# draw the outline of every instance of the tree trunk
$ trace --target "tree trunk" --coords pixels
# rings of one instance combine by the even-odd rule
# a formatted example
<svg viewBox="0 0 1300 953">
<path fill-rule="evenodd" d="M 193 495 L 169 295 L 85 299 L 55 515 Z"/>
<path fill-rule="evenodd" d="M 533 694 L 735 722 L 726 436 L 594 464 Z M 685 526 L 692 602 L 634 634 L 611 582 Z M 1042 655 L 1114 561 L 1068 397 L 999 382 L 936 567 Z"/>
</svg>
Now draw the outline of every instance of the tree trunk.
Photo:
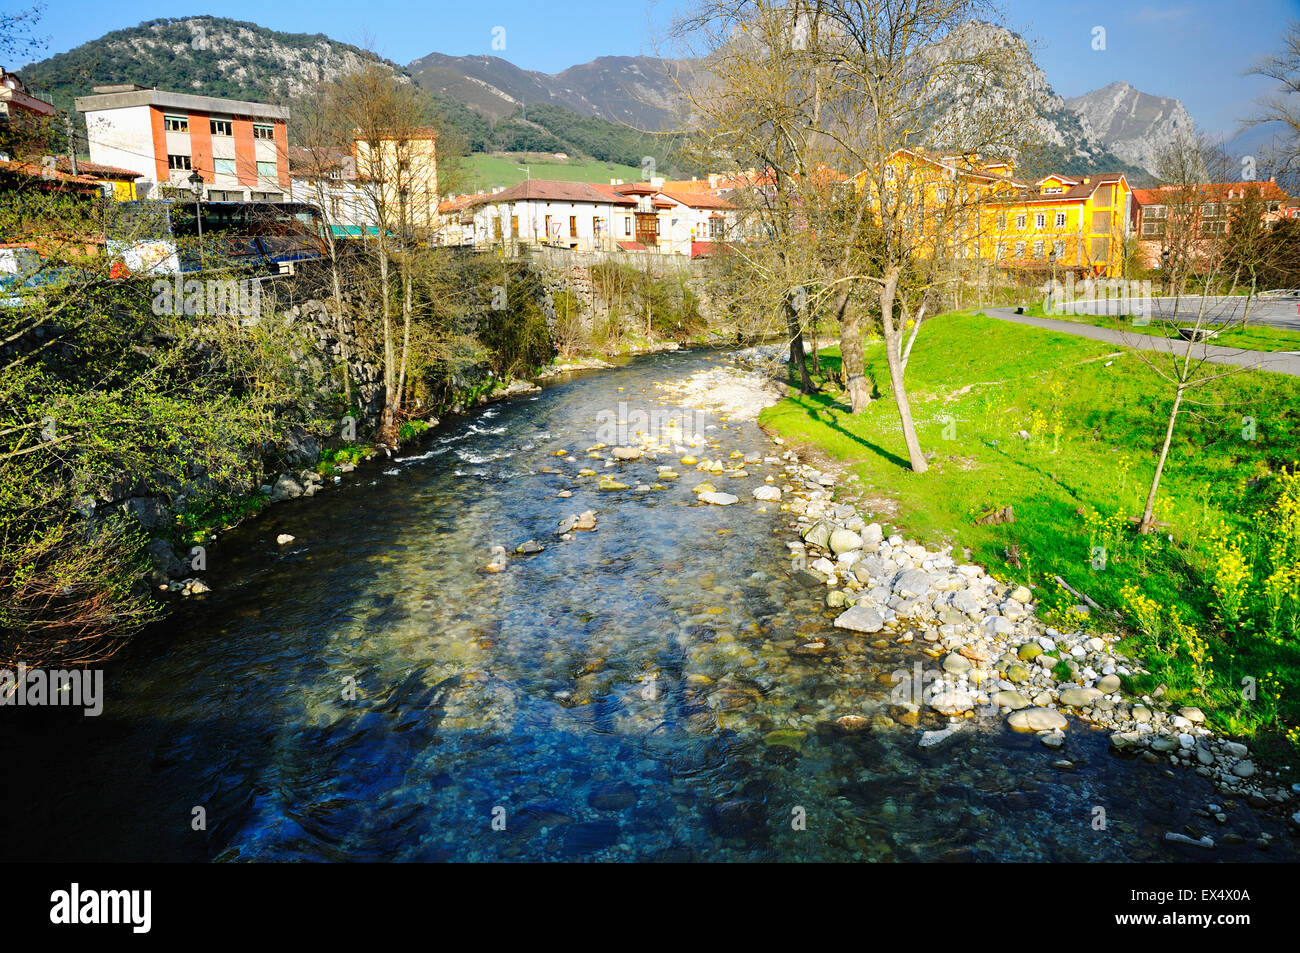
<svg viewBox="0 0 1300 953">
<path fill-rule="evenodd" d="M 787 323 L 790 340 L 789 362 L 791 372 L 798 368 L 800 382 L 799 387 L 803 393 L 816 393 L 816 388 L 810 378 L 804 350 L 802 332 L 797 312 L 791 299 L 787 296 L 785 303 L 787 315 Z"/>
<path fill-rule="evenodd" d="M 403 301 L 404 327 L 395 407 L 399 410 L 403 408 L 407 376 L 409 345 L 412 320 L 412 282 L 408 250 L 407 257 L 403 259 Z"/>
<path fill-rule="evenodd" d="M 345 402 L 350 410 L 352 402 L 349 366 L 349 354 L 345 338 L 346 328 L 343 310 L 342 285 L 336 246 L 331 230 L 328 236 L 328 245 L 331 267 L 332 289 L 335 306 L 335 315 L 339 343 Z M 333 228 L 327 224 L 327 229 Z"/>
<path fill-rule="evenodd" d="M 871 401 L 871 394 L 866 382 L 860 311 L 851 304 L 849 291 L 842 292 L 837 303 L 838 318 L 841 331 L 841 350 L 845 389 L 849 397 L 851 412 L 857 413 L 866 408 Z"/>
<path fill-rule="evenodd" d="M 385 392 L 382 426 L 389 429 L 393 422 L 394 374 L 394 358 L 391 321 L 391 312 L 389 266 L 386 244 L 381 234 L 379 244 L 380 284 L 384 355 L 384 371 L 383 375 Z M 381 222 L 381 232 L 384 227 Z"/>
<path fill-rule="evenodd" d="M 1154 507 L 1163 471 L 1172 441 L 1178 414 L 1186 386 L 1180 384 L 1176 392 L 1169 416 L 1164 440 L 1139 527 L 1139 532 L 1144 535 L 1151 533 L 1154 528 Z"/>
<path fill-rule="evenodd" d="M 880 295 L 881 314 L 891 383 L 909 456 L 912 471 L 919 474 L 927 470 L 928 466 L 916 435 L 909 403 L 904 385 L 902 358 L 902 329 L 896 326 L 893 314 L 895 297 L 899 275 L 897 268 L 891 268 L 887 274 Z"/>
</svg>

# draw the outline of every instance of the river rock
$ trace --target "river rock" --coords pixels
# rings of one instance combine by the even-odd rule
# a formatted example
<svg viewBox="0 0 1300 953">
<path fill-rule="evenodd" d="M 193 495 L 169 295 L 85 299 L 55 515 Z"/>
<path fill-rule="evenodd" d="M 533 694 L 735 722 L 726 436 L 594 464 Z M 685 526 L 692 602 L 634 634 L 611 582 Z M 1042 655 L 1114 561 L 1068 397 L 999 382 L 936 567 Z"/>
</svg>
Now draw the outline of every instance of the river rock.
<svg viewBox="0 0 1300 953">
<path fill-rule="evenodd" d="M 1096 687 L 1102 694 L 1111 694 L 1119 690 L 1121 686 L 1121 678 L 1117 675 L 1106 675 L 1097 681 Z"/>
<path fill-rule="evenodd" d="M 1087 707 L 1103 694 L 1095 688 L 1069 688 L 1060 692 L 1060 703 L 1074 707 Z"/>
<path fill-rule="evenodd" d="M 836 627 L 858 632 L 871 633 L 879 631 L 883 628 L 883 619 L 877 610 L 870 606 L 863 603 L 859 603 L 838 616 L 834 623 Z"/>
<path fill-rule="evenodd" d="M 1048 731 L 1065 729 L 1068 725 L 1067 719 L 1056 710 L 1047 708 L 1029 708 L 1011 713 L 1006 721 L 1014 729 L 1022 731 Z"/>
<path fill-rule="evenodd" d="M 962 674 L 971 670 L 973 666 L 971 661 L 959 654 L 954 653 L 947 656 L 943 662 L 943 667 L 945 671 L 951 674 Z"/>
<path fill-rule="evenodd" d="M 739 501 L 738 497 L 732 494 L 723 492 L 701 492 L 698 497 L 700 501 L 716 505 L 725 506 L 734 504 Z"/>
<path fill-rule="evenodd" d="M 1009 690 L 1004 690 L 998 692 L 994 697 L 994 702 L 1000 706 L 1012 709 L 1014 711 L 1023 709 L 1029 706 L 1030 702 L 1017 692 Z"/>
<path fill-rule="evenodd" d="M 824 522 L 819 521 L 811 526 L 804 532 L 803 537 L 806 542 L 815 546 L 826 548 L 828 542 L 833 531 L 831 526 Z"/>
<path fill-rule="evenodd" d="M 963 731 L 963 725 L 958 724 L 941 730 L 934 730 L 924 732 L 918 742 L 918 747 L 925 750 L 934 749 L 949 741 Z"/>
<path fill-rule="evenodd" d="M 863 540 L 857 533 L 844 529 L 836 529 L 829 538 L 828 546 L 836 555 L 859 549 L 863 544 Z"/>
<path fill-rule="evenodd" d="M 296 537 L 289 534 L 279 534 L 276 539 L 277 545 L 283 546 L 295 541 Z"/>
<path fill-rule="evenodd" d="M 612 451 L 613 456 L 618 460 L 627 461 L 633 461 L 641 459 L 643 453 L 639 448 L 633 447 L 615 447 Z"/>
<path fill-rule="evenodd" d="M 271 502 L 279 502 L 300 497 L 303 493 L 303 489 L 298 482 L 286 474 L 281 474 L 273 486 L 270 496 Z"/>
<path fill-rule="evenodd" d="M 779 488 L 765 485 L 755 488 L 752 493 L 753 496 L 756 500 L 769 502 L 781 500 L 781 492 Z"/>
<path fill-rule="evenodd" d="M 961 714 L 974 708 L 975 702 L 971 695 L 962 691 L 946 691 L 934 695 L 929 702 L 929 706 L 941 714 L 951 716 Z"/>
</svg>

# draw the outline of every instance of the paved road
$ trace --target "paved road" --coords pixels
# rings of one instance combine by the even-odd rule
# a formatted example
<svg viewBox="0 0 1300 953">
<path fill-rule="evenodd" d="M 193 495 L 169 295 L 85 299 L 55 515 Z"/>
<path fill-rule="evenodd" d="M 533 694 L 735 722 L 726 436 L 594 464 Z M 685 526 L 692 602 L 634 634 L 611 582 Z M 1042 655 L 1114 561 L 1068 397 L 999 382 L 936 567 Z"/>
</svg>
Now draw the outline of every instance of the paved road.
<svg viewBox="0 0 1300 953">
<path fill-rule="evenodd" d="M 1250 324 L 1262 324 L 1282 329 L 1300 330 L 1300 298 L 1268 298 L 1256 297 L 1251 303 L 1249 317 Z M 1201 296 L 1183 296 L 1179 298 L 1165 297 L 1152 297 L 1151 302 L 1151 320 L 1172 320 L 1180 323 L 1195 324 L 1201 307 Z M 1207 300 L 1205 319 L 1206 324 L 1222 325 L 1233 319 L 1239 320 L 1245 310 L 1245 296 L 1210 296 Z M 1114 314 L 1118 302 L 1102 300 L 1078 300 L 1068 305 L 1079 314 Z"/>
<path fill-rule="evenodd" d="M 987 308 L 983 310 L 989 316 L 1015 323 L 1044 328 L 1126 347 L 1182 356 L 1188 343 L 1180 340 L 1096 327 L 1076 322 L 1016 315 L 1014 308 Z M 1252 368 L 1300 377 L 1300 353 L 1251 351 L 1203 343 L 1192 344 L 1194 360 L 1204 358 L 1208 362 Z"/>
</svg>

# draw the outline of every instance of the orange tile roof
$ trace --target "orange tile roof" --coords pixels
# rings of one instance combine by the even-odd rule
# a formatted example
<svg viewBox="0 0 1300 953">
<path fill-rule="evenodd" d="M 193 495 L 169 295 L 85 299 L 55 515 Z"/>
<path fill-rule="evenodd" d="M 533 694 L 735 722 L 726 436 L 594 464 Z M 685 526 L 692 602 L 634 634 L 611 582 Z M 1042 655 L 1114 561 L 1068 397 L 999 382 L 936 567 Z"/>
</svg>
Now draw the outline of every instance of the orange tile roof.
<svg viewBox="0 0 1300 953">
<path fill-rule="evenodd" d="M 1287 193 L 1273 181 L 1213 183 L 1196 185 L 1197 189 L 1206 193 L 1206 197 L 1221 201 L 1233 201 L 1229 197 L 1229 193 L 1244 193 L 1245 189 L 1257 189 L 1262 199 L 1286 202 L 1290 199 Z M 1151 189 L 1137 189 L 1133 191 L 1135 202 L 1140 205 L 1159 205 L 1168 201 L 1171 194 L 1179 192 L 1179 187 L 1167 185 Z M 1241 194 L 1237 194 L 1236 198 L 1245 197 Z"/>
</svg>

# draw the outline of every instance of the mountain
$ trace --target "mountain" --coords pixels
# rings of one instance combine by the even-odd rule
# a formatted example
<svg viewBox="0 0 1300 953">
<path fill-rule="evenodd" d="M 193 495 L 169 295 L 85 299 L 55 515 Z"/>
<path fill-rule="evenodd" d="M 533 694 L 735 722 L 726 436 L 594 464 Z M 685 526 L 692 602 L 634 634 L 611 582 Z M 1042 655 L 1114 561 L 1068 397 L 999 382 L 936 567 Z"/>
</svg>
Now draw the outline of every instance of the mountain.
<svg viewBox="0 0 1300 953">
<path fill-rule="evenodd" d="M 413 81 L 408 69 L 359 48 L 319 34 L 292 34 L 271 30 L 252 23 L 210 16 L 151 20 L 136 27 L 113 31 L 98 39 L 25 67 L 21 73 L 28 86 L 63 110 L 72 110 L 74 96 L 89 94 L 94 84 L 127 82 L 176 91 L 265 102 L 285 102 L 308 88 L 330 81 L 370 63 L 379 63 L 403 82 Z M 417 62 L 422 86 L 429 92 L 438 124 L 457 132 L 471 151 L 530 151 L 563 152 L 639 167 L 642 155 L 659 155 L 660 165 L 672 170 L 671 147 L 623 122 L 612 122 L 593 114 L 591 92 L 577 92 L 577 80 L 556 84 L 556 96 L 532 77 L 550 78 L 518 69 L 500 58 L 442 57 L 436 53 Z M 578 113 L 564 105 L 569 101 L 581 105 Z M 578 79 L 586 73 L 582 67 L 574 69 Z"/>
<path fill-rule="evenodd" d="M 1155 175 L 1158 156 L 1162 150 L 1177 142 L 1180 137 L 1194 135 L 1194 122 L 1179 100 L 1145 93 L 1124 82 L 1116 82 L 1097 90 L 1065 100 L 1065 106 L 1076 115 L 1085 134 L 1091 139 L 1103 145 L 1119 158 Z"/>
<path fill-rule="evenodd" d="M 677 109 L 680 97 L 673 79 L 680 62 L 649 57 L 606 56 L 553 74 L 524 70 L 496 56 L 455 56 L 433 53 L 409 63 L 406 70 L 425 88 L 465 103 L 493 118 L 502 118 L 532 104 L 549 104 L 650 132 L 673 128 L 677 123 Z"/>
<path fill-rule="evenodd" d="M 372 62 L 381 64 L 403 82 L 413 81 L 430 94 L 438 123 L 459 133 L 472 151 L 562 152 L 639 167 L 643 156 L 655 156 L 657 169 L 669 175 L 702 172 L 676 157 L 682 136 L 653 134 L 681 127 L 681 98 L 674 76 L 698 65 L 691 61 L 622 56 L 602 57 L 553 74 L 524 70 L 499 57 L 429 54 L 404 67 L 320 34 L 289 34 L 217 16 L 154 20 L 120 30 L 22 69 L 27 85 L 65 110 L 94 84 L 132 82 L 144 86 L 226 97 L 278 102 Z M 999 90 L 949 91 L 946 124 L 955 132 L 979 99 L 1009 98 L 1032 105 L 1034 149 L 1020 157 L 1020 174 L 1028 176 L 1052 170 L 1067 174 L 1120 170 L 1139 180 L 1149 179 L 1155 150 L 1177 129 L 1193 125 L 1179 102 L 1145 95 L 1122 82 L 1068 101 L 1056 94 L 1019 36 L 993 24 L 972 23 L 954 35 L 959 43 L 1011 45 L 1016 49 L 1018 80 Z"/>
<path fill-rule="evenodd" d="M 1007 149 L 1016 161 L 1016 177 L 1030 180 L 1052 172 L 1074 176 L 1100 172 L 1120 172 L 1143 183 L 1148 177 L 1146 171 L 1118 155 L 1091 133 L 1050 84 L 1023 37 L 999 25 L 973 19 L 945 36 L 930 51 L 940 62 L 988 64 L 984 67 L 950 68 L 943 83 L 925 92 L 931 116 L 922 146 L 942 151 L 965 149 L 972 129 L 980 142 L 994 142 L 1004 133 L 1010 141 L 991 150 Z M 1001 78 L 989 79 L 989 71 Z"/>
<path fill-rule="evenodd" d="M 406 77 L 401 67 L 357 47 L 317 34 L 291 34 L 270 30 L 256 24 L 208 15 L 176 19 L 156 19 L 132 28 L 113 31 L 93 41 L 25 67 L 21 74 L 28 87 L 47 97 L 61 109 L 70 109 L 74 96 L 88 94 L 94 84 L 129 83 L 177 91 L 248 100 L 278 102 L 375 61 Z"/>
</svg>

